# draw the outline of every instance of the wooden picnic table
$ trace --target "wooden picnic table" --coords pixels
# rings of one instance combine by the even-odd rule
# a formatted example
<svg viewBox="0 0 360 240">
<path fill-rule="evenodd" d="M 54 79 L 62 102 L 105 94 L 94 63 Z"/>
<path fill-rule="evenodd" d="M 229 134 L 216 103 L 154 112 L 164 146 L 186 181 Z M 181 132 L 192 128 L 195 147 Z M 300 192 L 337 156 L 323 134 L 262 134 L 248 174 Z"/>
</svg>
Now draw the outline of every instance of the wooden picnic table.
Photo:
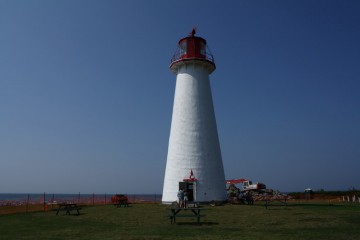
<svg viewBox="0 0 360 240">
<path fill-rule="evenodd" d="M 129 204 L 127 198 L 126 200 L 120 200 L 113 204 L 118 208 L 122 206 L 127 207 L 129 206 Z"/>
<path fill-rule="evenodd" d="M 273 202 L 277 201 L 281 203 L 282 206 L 287 206 L 287 199 L 285 198 L 275 198 L 273 199 L 269 198 L 271 199 L 266 199 L 265 202 L 265 207 L 267 210 L 268 206 L 271 206 L 270 203 Z"/>
<path fill-rule="evenodd" d="M 205 208 L 195 207 L 182 208 L 178 207 L 174 207 L 170 208 L 170 213 L 169 215 L 171 223 L 176 223 L 176 218 L 181 217 L 195 218 L 197 219 L 197 223 L 201 223 L 200 222 L 201 217 L 203 217 L 206 215 L 201 215 L 201 211 L 204 210 L 205 210 Z M 184 213 L 187 212 L 191 214 L 186 214 Z M 180 212 L 185 214 L 183 214 L 179 214 Z"/>
<path fill-rule="evenodd" d="M 66 215 L 71 215 L 71 211 L 75 211 L 76 210 L 78 216 L 80 214 L 79 210 L 82 209 L 78 207 L 77 204 L 73 203 L 60 203 L 58 204 L 58 208 L 56 214 L 57 215 L 58 215 L 60 211 L 65 211 L 66 213 Z"/>
</svg>

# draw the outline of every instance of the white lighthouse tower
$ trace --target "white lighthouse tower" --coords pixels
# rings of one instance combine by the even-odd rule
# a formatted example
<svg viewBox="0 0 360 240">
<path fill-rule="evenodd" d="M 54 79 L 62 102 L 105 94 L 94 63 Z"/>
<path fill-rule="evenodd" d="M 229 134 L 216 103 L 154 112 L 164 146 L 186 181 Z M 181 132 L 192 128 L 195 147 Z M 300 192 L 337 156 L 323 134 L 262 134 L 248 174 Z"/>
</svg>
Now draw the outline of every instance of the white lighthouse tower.
<svg viewBox="0 0 360 240">
<path fill-rule="evenodd" d="M 164 180 L 162 200 L 164 204 L 171 203 L 177 200 L 177 193 L 180 188 L 187 191 L 190 201 L 200 202 L 221 201 L 226 200 L 226 192 L 225 179 L 220 147 L 212 98 L 209 76 L 216 68 L 213 57 L 207 47 L 205 39 L 195 36 L 195 28 L 188 36 L 179 40 L 178 48 L 171 61 L 170 69 L 176 76 L 176 86 L 170 135 L 169 141 L 167 161 Z"/>
</svg>

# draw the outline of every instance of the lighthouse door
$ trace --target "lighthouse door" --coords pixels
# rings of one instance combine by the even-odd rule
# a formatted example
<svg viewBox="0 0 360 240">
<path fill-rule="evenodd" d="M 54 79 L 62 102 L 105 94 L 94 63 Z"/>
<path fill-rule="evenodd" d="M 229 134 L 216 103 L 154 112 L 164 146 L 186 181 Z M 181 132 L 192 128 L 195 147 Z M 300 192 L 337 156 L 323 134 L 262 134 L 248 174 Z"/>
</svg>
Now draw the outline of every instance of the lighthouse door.
<svg viewBox="0 0 360 240">
<path fill-rule="evenodd" d="M 185 191 L 187 192 L 188 200 L 190 201 L 194 201 L 194 183 L 192 182 L 179 182 L 179 189 L 181 188 Z"/>
</svg>

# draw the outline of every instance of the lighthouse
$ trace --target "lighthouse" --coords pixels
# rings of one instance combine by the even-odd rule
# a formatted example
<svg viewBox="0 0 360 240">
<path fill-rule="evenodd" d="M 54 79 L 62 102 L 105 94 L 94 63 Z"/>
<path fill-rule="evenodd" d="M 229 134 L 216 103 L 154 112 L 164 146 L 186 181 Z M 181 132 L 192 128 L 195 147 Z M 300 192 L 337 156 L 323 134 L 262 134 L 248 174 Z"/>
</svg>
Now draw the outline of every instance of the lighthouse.
<svg viewBox="0 0 360 240">
<path fill-rule="evenodd" d="M 181 189 L 187 192 L 189 201 L 199 202 L 226 201 L 226 191 L 224 171 L 213 104 L 210 81 L 209 76 L 216 68 L 213 56 L 209 50 L 205 39 L 195 35 L 195 28 L 189 35 L 179 40 L 177 49 L 171 60 L 170 69 L 176 76 L 176 83 L 167 159 L 163 188 L 162 203 L 167 204 L 171 203 L 177 200 L 177 192 Z"/>
</svg>

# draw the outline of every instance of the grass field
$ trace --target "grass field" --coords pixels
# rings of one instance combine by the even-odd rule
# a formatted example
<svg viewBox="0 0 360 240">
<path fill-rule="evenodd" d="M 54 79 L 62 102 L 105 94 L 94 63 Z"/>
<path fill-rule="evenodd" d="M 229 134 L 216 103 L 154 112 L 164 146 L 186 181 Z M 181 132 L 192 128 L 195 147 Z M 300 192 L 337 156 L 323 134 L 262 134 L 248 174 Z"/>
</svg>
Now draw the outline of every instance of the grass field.
<svg viewBox="0 0 360 240">
<path fill-rule="evenodd" d="M 117 208 L 111 205 L 82 207 L 80 216 L 63 214 L 56 216 L 54 211 L 8 214 L 0 215 L 0 239 L 141 239 L 220 239 L 338 239 L 360 239 L 360 204 L 352 203 L 336 203 L 332 204 L 315 202 L 296 202 L 283 206 L 271 206 L 267 209 L 259 203 L 252 205 L 227 205 L 213 207 L 205 205 L 203 213 L 207 215 L 202 220 L 202 224 L 197 224 L 195 219 L 191 218 L 178 219 L 176 224 L 171 225 L 170 220 L 166 217 L 168 213 L 167 206 L 156 204 L 133 204 L 127 208 Z"/>
</svg>

